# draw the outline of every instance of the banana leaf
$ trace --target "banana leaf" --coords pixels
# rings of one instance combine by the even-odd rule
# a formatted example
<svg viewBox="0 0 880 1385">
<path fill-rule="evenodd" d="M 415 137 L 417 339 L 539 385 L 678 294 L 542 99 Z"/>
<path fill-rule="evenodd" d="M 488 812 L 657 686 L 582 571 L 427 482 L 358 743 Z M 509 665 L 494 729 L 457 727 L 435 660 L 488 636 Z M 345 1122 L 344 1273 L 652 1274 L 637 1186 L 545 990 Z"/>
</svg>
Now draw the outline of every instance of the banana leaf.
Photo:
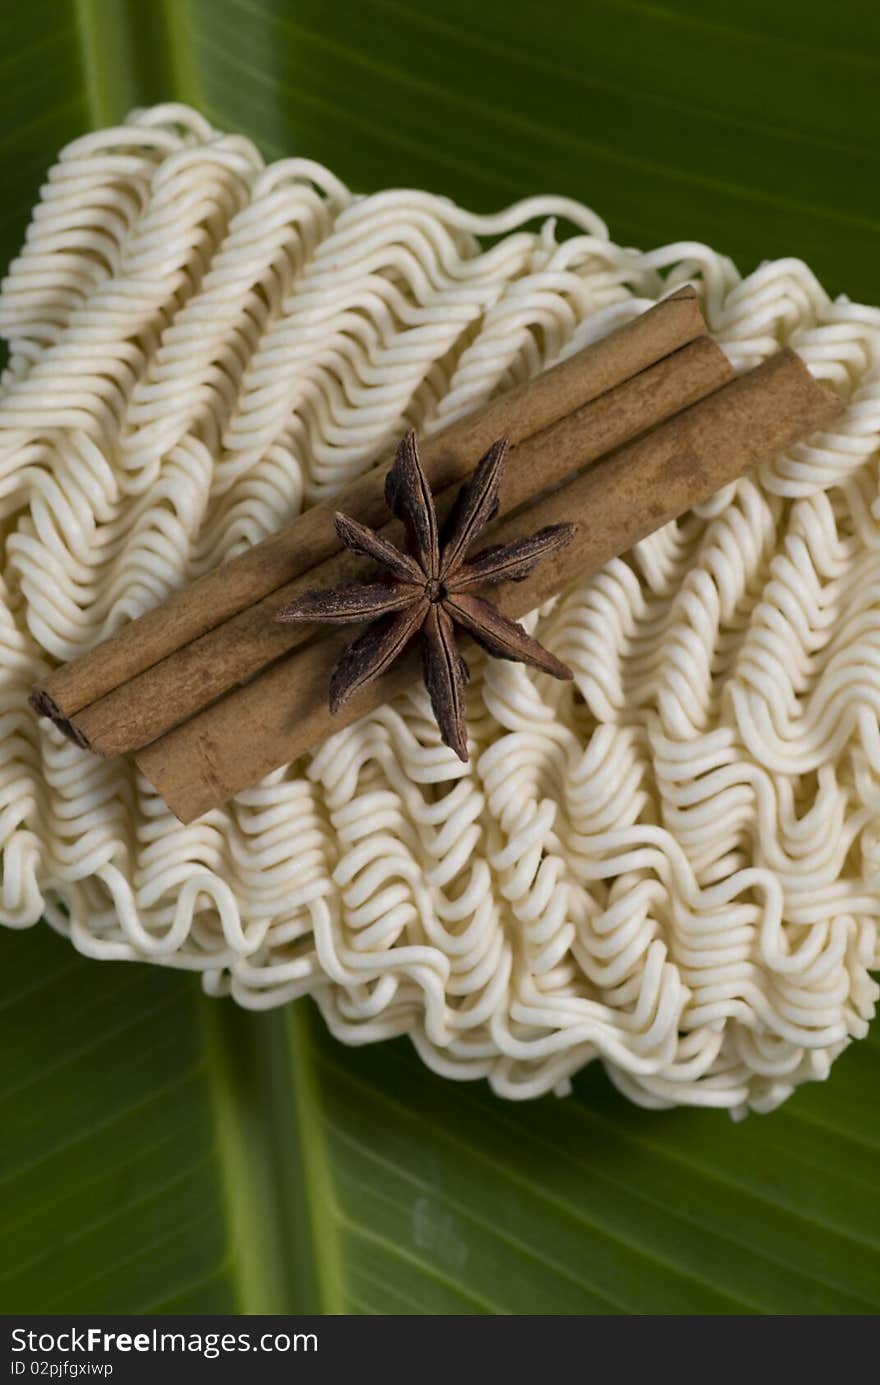
<svg viewBox="0 0 880 1385">
<path fill-rule="evenodd" d="M 195 977 L 144 966 L 87 962 L 45 927 L 0 937 L 4 981 L 0 990 L 0 1186 L 5 1252 L 0 1268 L 0 1307 L 6 1312 L 284 1312 L 442 1314 L 865 1314 L 880 1311 L 880 1043 L 875 1032 L 841 1058 L 827 1083 L 801 1090 L 781 1111 L 734 1126 L 722 1112 L 636 1110 L 614 1092 L 598 1066 L 580 1074 L 572 1097 L 517 1106 L 428 1073 L 405 1041 L 353 1051 L 329 1039 L 308 1001 L 258 1016 L 201 996 Z M 627 244 L 706 239 L 749 271 L 761 258 L 795 254 L 809 261 L 829 290 L 880 303 L 880 104 L 880 35 L 873 0 L 740 0 L 734 4 L 687 0 L 522 0 L 334 0 L 32 0 L 4 8 L 0 24 L 3 190 L 0 259 L 14 254 L 45 170 L 67 139 L 154 100 L 180 99 L 197 106 L 218 126 L 247 132 L 270 158 L 295 151 L 326 163 L 363 191 L 395 184 L 428 187 L 482 211 L 542 189 L 590 202 Z"/>
</svg>

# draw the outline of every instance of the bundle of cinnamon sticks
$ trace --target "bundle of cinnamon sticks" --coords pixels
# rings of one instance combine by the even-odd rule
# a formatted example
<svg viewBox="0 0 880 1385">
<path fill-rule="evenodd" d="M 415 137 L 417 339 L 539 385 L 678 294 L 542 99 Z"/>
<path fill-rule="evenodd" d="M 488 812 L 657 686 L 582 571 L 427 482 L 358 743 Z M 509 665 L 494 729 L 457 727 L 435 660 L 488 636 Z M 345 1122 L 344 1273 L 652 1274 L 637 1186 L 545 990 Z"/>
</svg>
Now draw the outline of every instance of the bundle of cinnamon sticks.
<svg viewBox="0 0 880 1385">
<path fill-rule="evenodd" d="M 492 441 L 506 435 L 512 444 L 496 522 L 486 540 L 501 543 L 559 521 L 576 525 L 575 540 L 523 582 L 493 589 L 493 602 L 516 619 L 581 575 L 586 575 L 755 465 L 833 420 L 842 407 L 836 395 L 815 381 L 797 356 L 787 350 L 739 379 L 707 332 L 695 291 L 686 287 L 591 347 L 421 443 L 422 458 L 441 516 Z M 327 708 L 327 687 L 333 664 L 352 633 L 275 622 L 277 612 L 308 588 L 336 586 L 369 574 L 371 564 L 343 550 L 331 517 L 339 509 L 400 543 L 400 526 L 388 516 L 382 491 L 390 457 L 325 506 L 315 506 L 246 553 L 209 573 L 81 658 L 52 672 L 31 694 L 34 709 L 54 720 L 75 742 L 105 756 L 134 752 L 139 767 L 182 822 L 193 820 L 403 689 L 418 677 L 418 663 L 408 658 L 361 693 L 335 718 Z"/>
</svg>

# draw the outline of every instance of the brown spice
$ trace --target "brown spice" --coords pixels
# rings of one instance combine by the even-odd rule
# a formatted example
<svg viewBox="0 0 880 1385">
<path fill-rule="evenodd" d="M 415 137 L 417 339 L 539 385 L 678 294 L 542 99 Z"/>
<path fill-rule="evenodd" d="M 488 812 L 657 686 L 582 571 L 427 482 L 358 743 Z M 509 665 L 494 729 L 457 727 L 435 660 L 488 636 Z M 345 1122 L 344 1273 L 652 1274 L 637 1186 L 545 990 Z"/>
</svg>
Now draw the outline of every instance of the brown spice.
<svg viewBox="0 0 880 1385">
<path fill-rule="evenodd" d="M 499 526 L 497 538 L 506 544 L 539 525 L 568 522 L 576 524 L 576 538 L 520 583 L 506 583 L 495 592 L 498 609 L 515 620 L 572 581 L 584 577 L 664 523 L 668 522 L 756 465 L 833 421 L 844 407 L 835 394 L 814 380 L 795 353 L 785 351 L 620 450 Z M 315 746 L 332 733 L 407 688 L 418 676 L 418 662 L 409 656 L 354 696 L 335 719 L 329 715 L 326 698 L 327 682 L 346 640 L 332 633 L 278 663 L 137 754 L 139 768 L 181 820 L 189 822 Z"/>
<path fill-rule="evenodd" d="M 571 679 L 570 670 L 475 590 L 507 581 L 522 581 L 540 562 L 571 542 L 573 525 L 560 523 L 468 557 L 470 548 L 498 510 L 499 489 L 509 446 L 507 439 L 495 441 L 477 467 L 472 479 L 460 490 L 441 533 L 438 524 L 434 501 L 420 462 L 415 433 L 409 432 L 401 443 L 386 482 L 387 505 L 404 525 L 410 550 L 407 555 L 372 530 L 341 514 L 334 516 L 338 534 L 349 549 L 380 564 L 380 579 L 336 588 L 308 591 L 277 613 L 277 621 L 342 624 L 367 620 L 374 622 L 342 653 L 329 682 L 330 713 L 336 715 L 355 693 L 386 671 L 416 635 L 421 636 L 423 675 L 443 740 L 465 762 L 468 757 L 462 693 L 470 673 L 455 644 L 454 625 L 459 624 L 492 656 L 526 663 L 558 678 Z"/>
</svg>

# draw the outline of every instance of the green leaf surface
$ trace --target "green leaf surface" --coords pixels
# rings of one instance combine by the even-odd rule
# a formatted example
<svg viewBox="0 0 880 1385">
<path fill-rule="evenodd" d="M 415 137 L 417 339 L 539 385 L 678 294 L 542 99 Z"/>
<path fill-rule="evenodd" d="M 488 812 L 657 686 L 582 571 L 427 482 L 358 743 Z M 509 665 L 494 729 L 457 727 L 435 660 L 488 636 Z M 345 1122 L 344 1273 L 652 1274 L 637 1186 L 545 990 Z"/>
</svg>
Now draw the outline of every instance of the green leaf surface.
<svg viewBox="0 0 880 1385">
<path fill-rule="evenodd" d="M 628 1106 L 596 1068 L 577 1078 L 574 1097 L 519 1106 L 428 1073 L 405 1041 L 351 1052 L 331 1040 L 308 1004 L 257 1017 L 199 996 L 194 978 L 137 965 L 92 963 L 74 956 L 66 942 L 44 931 L 0 939 L 5 979 L 0 1022 L 5 1058 L 0 1095 L 0 1179 L 6 1252 L 0 1274 L 3 1311 L 286 1311 L 434 1313 L 871 1313 L 880 1306 L 876 1088 L 880 1044 L 872 1037 L 848 1051 L 828 1085 L 803 1090 L 775 1115 L 734 1126 L 722 1112 L 649 1113 Z"/>
<path fill-rule="evenodd" d="M 0 1266 L 0 1309 L 7 1312 L 758 1313 L 868 1313 L 880 1311 L 880 1121 L 877 1035 L 851 1048 L 826 1084 L 802 1090 L 779 1112 L 735 1126 L 721 1112 L 640 1112 L 617 1095 L 597 1068 L 578 1077 L 573 1098 L 518 1106 L 429 1074 L 405 1042 L 349 1051 L 328 1038 L 309 1003 L 258 1016 L 201 997 L 195 977 L 141 966 L 87 962 L 45 928 L 1 937 L 0 1201 L 6 1253 Z M 543 189 L 587 200 L 628 244 L 705 239 L 750 270 L 760 259 L 791 254 L 807 259 L 831 291 L 880 303 L 880 102 L 880 34 L 873 0 L 714 3 L 572 0 L 431 0 L 34 0 L 4 9 L 0 24 L 3 187 L 0 256 L 14 254 L 45 170 L 64 141 L 137 105 L 172 98 L 196 104 L 218 125 L 248 132 L 270 157 L 296 151 L 327 163 L 355 188 L 421 185 L 483 210 Z"/>
</svg>

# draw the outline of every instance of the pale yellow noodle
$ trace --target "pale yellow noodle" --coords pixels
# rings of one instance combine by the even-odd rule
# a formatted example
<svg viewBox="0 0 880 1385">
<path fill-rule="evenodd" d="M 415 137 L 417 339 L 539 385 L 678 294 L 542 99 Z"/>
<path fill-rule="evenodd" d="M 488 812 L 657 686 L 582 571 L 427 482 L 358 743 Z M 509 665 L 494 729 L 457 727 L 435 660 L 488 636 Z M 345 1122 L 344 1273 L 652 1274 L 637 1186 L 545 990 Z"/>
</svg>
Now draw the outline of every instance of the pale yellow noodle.
<svg viewBox="0 0 880 1385">
<path fill-rule="evenodd" d="M 802 261 L 771 261 L 743 280 L 730 260 L 697 243 L 640 252 L 616 246 L 595 214 L 567 198 L 535 197 L 493 216 L 477 216 L 429 193 L 395 190 L 358 198 L 326 169 L 299 157 L 266 166 L 249 140 L 213 131 L 193 110 L 165 105 L 73 143 L 50 172 L 24 248 L 2 285 L 0 327 L 11 352 L 0 395 L 0 854 L 0 923 L 25 929 L 44 917 L 88 957 L 144 960 L 201 971 L 206 991 L 259 1010 L 312 994 L 332 1031 L 349 1044 L 408 1034 L 427 1065 L 452 1078 L 485 1078 L 504 1097 L 566 1091 L 573 1073 L 596 1058 L 637 1103 L 770 1110 L 802 1082 L 821 1079 L 850 1040 L 863 1036 L 876 1007 L 880 928 L 880 311 L 829 297 Z M 193 825 L 182 827 L 127 762 L 103 762 L 72 747 L 24 705 L 30 684 L 49 659 L 65 661 L 358 474 L 410 425 L 429 433 L 617 326 L 684 281 L 700 289 L 711 327 L 740 371 L 789 343 L 848 401 L 845 417 L 549 602 L 527 622 L 576 672 L 572 688 L 520 667 L 476 659 L 468 699 L 472 759 L 465 767 L 440 742 L 423 689 L 398 699 Z"/>
</svg>

